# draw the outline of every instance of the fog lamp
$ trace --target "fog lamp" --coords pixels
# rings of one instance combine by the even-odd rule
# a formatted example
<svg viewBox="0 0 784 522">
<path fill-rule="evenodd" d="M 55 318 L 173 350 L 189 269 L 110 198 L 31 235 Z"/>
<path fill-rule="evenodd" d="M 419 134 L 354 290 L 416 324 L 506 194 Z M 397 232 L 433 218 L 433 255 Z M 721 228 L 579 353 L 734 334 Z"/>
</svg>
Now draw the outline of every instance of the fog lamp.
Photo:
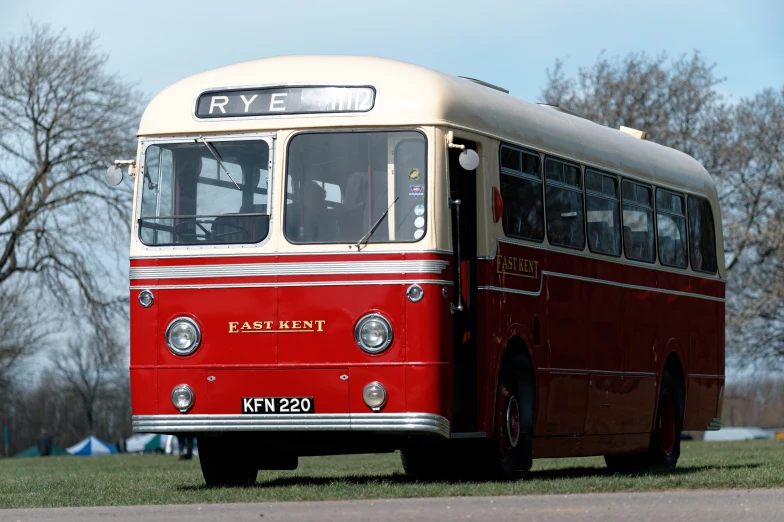
<svg viewBox="0 0 784 522">
<path fill-rule="evenodd" d="M 174 406 L 176 408 L 182 413 L 186 412 L 192 407 L 195 397 L 192 389 L 186 384 L 182 384 L 175 386 L 171 394 L 171 399 Z"/>
<path fill-rule="evenodd" d="M 192 319 L 185 317 L 181 317 L 172 321 L 167 328 L 166 333 L 166 341 L 170 351 L 176 355 L 184 356 L 192 353 L 199 347 L 201 335 L 197 324 Z"/>
<path fill-rule="evenodd" d="M 382 384 L 376 381 L 374 381 L 366 385 L 363 391 L 363 399 L 367 406 L 371 408 L 374 411 L 379 411 L 385 404 L 387 400 L 387 394 L 386 390 Z"/>
<path fill-rule="evenodd" d="M 368 353 L 375 354 L 383 352 L 391 343 L 393 337 L 391 325 L 385 318 L 377 314 L 369 314 L 360 319 L 355 328 L 355 339 L 360 348 Z"/>
</svg>

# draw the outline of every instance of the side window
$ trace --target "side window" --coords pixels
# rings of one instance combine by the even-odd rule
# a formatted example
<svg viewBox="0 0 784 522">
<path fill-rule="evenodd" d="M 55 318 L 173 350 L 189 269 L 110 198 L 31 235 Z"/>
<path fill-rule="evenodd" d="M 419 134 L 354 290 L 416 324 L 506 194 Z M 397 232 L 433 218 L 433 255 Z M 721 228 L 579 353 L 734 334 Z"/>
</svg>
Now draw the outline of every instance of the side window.
<svg viewBox="0 0 784 522">
<path fill-rule="evenodd" d="M 507 236 L 532 240 L 540 242 L 544 240 L 544 219 L 542 201 L 542 185 L 539 165 L 540 159 L 538 155 L 507 146 L 502 144 L 500 151 L 500 167 L 501 193 L 503 201 L 503 210 L 502 223 L 504 231 Z"/>
<path fill-rule="evenodd" d="M 620 218 L 618 184 L 617 177 L 589 169 L 585 172 L 586 188 L 586 212 L 588 240 L 588 246 L 592 252 L 620 256 L 621 250 Z"/>
<path fill-rule="evenodd" d="M 547 231 L 549 240 L 551 244 L 583 250 L 585 243 L 583 200 L 580 166 L 548 158 L 545 162 Z"/>
<path fill-rule="evenodd" d="M 637 183 L 627 180 L 623 180 L 622 185 L 623 215 L 622 213 L 624 250 L 628 259 L 653 263 L 655 261 L 654 226 L 652 196 L 652 190 L 650 186 Z"/>
<path fill-rule="evenodd" d="M 686 242 L 686 224 L 684 199 L 682 195 L 677 194 L 661 189 L 656 189 L 657 226 L 659 258 L 662 265 L 684 268 L 688 266 Z"/>
<path fill-rule="evenodd" d="M 717 269 L 714 223 L 710 204 L 706 199 L 688 196 L 688 215 L 690 242 L 689 248 L 692 268 L 696 270 L 711 273 L 715 273 Z"/>
</svg>

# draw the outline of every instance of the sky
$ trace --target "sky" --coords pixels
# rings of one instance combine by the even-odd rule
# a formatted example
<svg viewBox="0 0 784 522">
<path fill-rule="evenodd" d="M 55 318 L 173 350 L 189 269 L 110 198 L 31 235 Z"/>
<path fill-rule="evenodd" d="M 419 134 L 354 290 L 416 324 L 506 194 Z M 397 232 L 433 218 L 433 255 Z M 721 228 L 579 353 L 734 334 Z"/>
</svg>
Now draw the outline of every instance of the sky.
<svg viewBox="0 0 784 522">
<path fill-rule="evenodd" d="M 752 96 L 765 87 L 784 88 L 784 2 L 777 0 L 690 0 L 642 2 L 598 0 L 559 0 L 541 1 L 513 0 L 453 1 L 415 0 L 365 0 L 319 1 L 315 0 L 241 1 L 168 0 L 124 2 L 101 0 L 1 0 L 0 40 L 24 32 L 27 22 L 47 23 L 74 36 L 95 31 L 100 48 L 109 54 L 108 67 L 136 85 L 150 98 L 167 86 L 187 76 L 227 64 L 266 57 L 293 54 L 348 54 L 373 55 L 402 60 L 453 74 L 477 78 L 509 89 L 512 95 L 536 102 L 546 82 L 546 71 L 559 58 L 565 60 L 566 73 L 573 76 L 579 67 L 591 66 L 603 50 L 609 57 L 643 51 L 653 56 L 664 51 L 673 57 L 699 50 L 709 62 L 716 63 L 716 73 L 727 80 L 718 87 L 730 102 Z"/>
</svg>

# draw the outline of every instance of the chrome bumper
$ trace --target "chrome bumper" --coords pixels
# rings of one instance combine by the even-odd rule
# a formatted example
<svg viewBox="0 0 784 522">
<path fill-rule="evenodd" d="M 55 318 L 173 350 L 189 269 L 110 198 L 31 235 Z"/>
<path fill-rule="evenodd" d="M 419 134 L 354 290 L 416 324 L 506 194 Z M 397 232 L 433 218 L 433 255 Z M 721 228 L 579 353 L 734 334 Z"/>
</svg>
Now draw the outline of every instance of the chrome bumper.
<svg viewBox="0 0 784 522">
<path fill-rule="evenodd" d="M 722 421 L 722 417 L 717 417 L 713 419 L 712 419 L 707 429 L 707 431 L 716 431 L 720 430 Z"/>
<path fill-rule="evenodd" d="M 210 432 L 233 431 L 366 431 L 382 433 L 435 433 L 446 438 L 450 438 L 450 425 L 447 419 L 439 415 L 423 413 L 380 413 L 376 414 L 354 414 L 260 415 L 249 414 L 241 415 L 141 415 L 132 417 L 133 432 L 141 433 Z"/>
</svg>

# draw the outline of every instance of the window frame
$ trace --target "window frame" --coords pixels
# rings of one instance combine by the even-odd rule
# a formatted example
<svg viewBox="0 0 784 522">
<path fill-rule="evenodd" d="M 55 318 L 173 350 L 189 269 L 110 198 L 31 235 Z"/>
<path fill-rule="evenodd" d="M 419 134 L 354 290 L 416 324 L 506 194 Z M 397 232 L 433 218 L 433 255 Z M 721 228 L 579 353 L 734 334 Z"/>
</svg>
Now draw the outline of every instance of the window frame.
<svg viewBox="0 0 784 522">
<path fill-rule="evenodd" d="M 499 191 L 500 193 L 501 175 L 508 175 L 528 181 L 539 183 L 539 200 L 542 205 L 543 234 L 541 239 L 529 238 L 519 236 L 509 235 L 501 222 L 504 235 L 507 239 L 529 241 L 542 244 L 547 236 L 546 227 L 546 214 L 544 198 L 544 176 L 542 155 L 535 151 L 507 143 L 501 142 L 499 148 L 498 164 L 499 168 Z M 522 155 L 526 154 L 538 158 L 538 167 L 539 177 L 534 176 L 524 172 L 511 169 L 502 166 L 502 150 L 506 148 L 514 150 L 521 154 L 521 169 L 522 167 Z"/>
<path fill-rule="evenodd" d="M 710 200 L 706 197 L 693 194 L 686 194 L 686 219 L 688 239 L 688 250 L 687 252 L 691 269 L 696 272 L 718 276 L 719 270 L 718 256 L 719 252 L 718 245 L 716 239 L 716 234 L 715 219 L 713 215 L 713 209 Z M 710 213 L 711 222 L 713 225 L 713 238 L 712 238 L 714 254 L 714 262 L 717 269 L 713 271 L 709 271 L 700 269 L 693 266 L 694 265 L 691 261 L 692 249 L 691 239 L 692 235 L 689 216 L 690 214 L 688 207 L 690 198 L 691 199 L 702 200 L 708 205 L 708 209 Z"/>
<path fill-rule="evenodd" d="M 654 189 L 655 238 L 657 253 L 657 258 L 659 261 L 660 265 L 681 270 L 688 270 L 690 267 L 690 234 L 688 225 L 687 210 L 687 201 L 684 193 L 679 193 L 671 189 L 657 186 Z M 686 265 L 682 266 L 666 263 L 662 260 L 661 251 L 659 243 L 659 213 L 665 214 L 674 218 L 681 218 L 685 221 L 686 237 Z M 680 197 L 682 202 L 683 211 L 682 215 L 673 212 L 668 209 L 662 211 L 658 207 L 658 194 L 660 191 L 664 193 Z"/>
<path fill-rule="evenodd" d="M 544 195 L 543 199 L 545 222 L 545 235 L 550 245 L 561 248 L 567 248 L 572 250 L 581 251 L 585 250 L 587 241 L 586 220 L 586 210 L 584 192 L 585 182 L 583 165 L 569 160 L 561 159 L 555 156 L 545 155 L 541 165 L 543 187 Z M 548 183 L 556 188 L 565 189 L 578 193 L 581 197 L 583 216 L 582 222 L 583 234 L 583 243 L 581 247 L 553 243 L 550 238 L 548 223 L 548 210 L 546 190 Z M 556 161 L 565 165 L 569 165 L 578 169 L 580 177 L 580 187 L 576 187 L 560 181 L 552 180 L 548 180 L 546 176 L 546 161 Z"/>
<path fill-rule="evenodd" d="M 634 178 L 630 178 L 625 176 L 621 176 L 620 191 L 621 228 L 622 244 L 622 250 L 625 259 L 634 262 L 638 262 L 655 265 L 658 258 L 658 249 L 657 230 L 654 186 L 648 183 L 639 181 Z M 623 212 L 625 204 L 642 209 L 651 211 L 653 222 L 653 231 L 654 239 L 653 244 L 654 252 L 651 260 L 637 259 L 629 258 L 628 251 L 623 232 L 624 226 Z M 647 207 L 637 202 L 635 187 L 635 197 L 633 201 L 626 203 L 623 193 L 623 182 L 629 182 L 636 186 L 642 186 L 651 190 L 651 206 Z"/>
<path fill-rule="evenodd" d="M 604 255 L 616 258 L 621 258 L 624 252 L 623 243 L 623 226 L 622 222 L 621 189 L 621 183 L 618 175 L 608 173 L 588 166 L 584 166 L 583 176 L 585 217 L 586 239 L 586 243 L 590 252 L 594 254 Z M 587 205 L 589 196 L 615 202 L 618 215 L 619 228 L 618 233 L 620 237 L 620 250 L 617 255 L 593 250 L 588 239 L 588 226 Z M 616 183 L 617 197 L 613 198 L 603 193 L 599 193 L 592 190 L 589 192 L 587 181 L 587 175 L 589 170 L 598 174 L 602 177 L 602 183 L 606 177 L 615 179 Z"/>
<path fill-rule="evenodd" d="M 228 134 L 217 136 L 213 136 L 208 139 L 209 143 L 220 142 L 263 141 L 268 145 L 267 202 L 269 221 L 266 237 L 256 242 L 215 243 L 201 244 L 180 244 L 176 243 L 156 244 L 148 244 L 141 238 L 142 230 L 140 223 L 142 208 L 142 198 L 144 190 L 146 161 L 147 150 L 152 146 L 158 146 L 176 143 L 192 143 L 199 140 L 199 135 L 144 138 L 140 138 L 140 167 L 135 182 L 141 184 L 136 187 L 137 194 L 134 205 L 133 226 L 136 230 L 132 232 L 132 236 L 140 247 L 144 250 L 157 251 L 162 249 L 169 250 L 211 250 L 234 249 L 250 249 L 257 248 L 267 243 L 273 235 L 273 222 L 274 198 L 273 175 L 276 159 L 276 132 L 255 132 L 257 133 Z"/>
<path fill-rule="evenodd" d="M 424 186 L 425 190 L 422 203 L 426 210 L 425 215 L 428 215 L 430 184 L 430 177 L 434 175 L 430 172 L 429 143 L 427 134 L 421 128 L 333 128 L 317 130 L 306 130 L 293 133 L 287 138 L 285 147 L 286 153 L 282 174 L 283 178 L 283 189 L 285 197 L 289 197 L 287 191 L 289 176 L 291 146 L 295 139 L 304 135 L 346 134 L 415 133 L 420 135 L 424 142 Z M 349 244 L 353 246 L 353 242 L 340 241 L 324 242 L 301 242 L 290 239 L 286 232 L 286 221 L 288 217 L 286 206 L 284 201 L 284 207 L 281 211 L 281 236 L 288 244 L 298 246 L 327 245 L 344 245 Z M 428 233 L 428 221 L 426 217 L 423 235 L 417 239 L 405 241 L 401 240 L 375 242 L 371 244 L 378 245 L 412 244 L 423 241 Z M 395 144 L 394 156 L 396 161 L 398 147 L 403 143 L 414 140 L 410 138 L 401 140 Z M 357 236 L 357 240 L 362 239 Z"/>
</svg>

